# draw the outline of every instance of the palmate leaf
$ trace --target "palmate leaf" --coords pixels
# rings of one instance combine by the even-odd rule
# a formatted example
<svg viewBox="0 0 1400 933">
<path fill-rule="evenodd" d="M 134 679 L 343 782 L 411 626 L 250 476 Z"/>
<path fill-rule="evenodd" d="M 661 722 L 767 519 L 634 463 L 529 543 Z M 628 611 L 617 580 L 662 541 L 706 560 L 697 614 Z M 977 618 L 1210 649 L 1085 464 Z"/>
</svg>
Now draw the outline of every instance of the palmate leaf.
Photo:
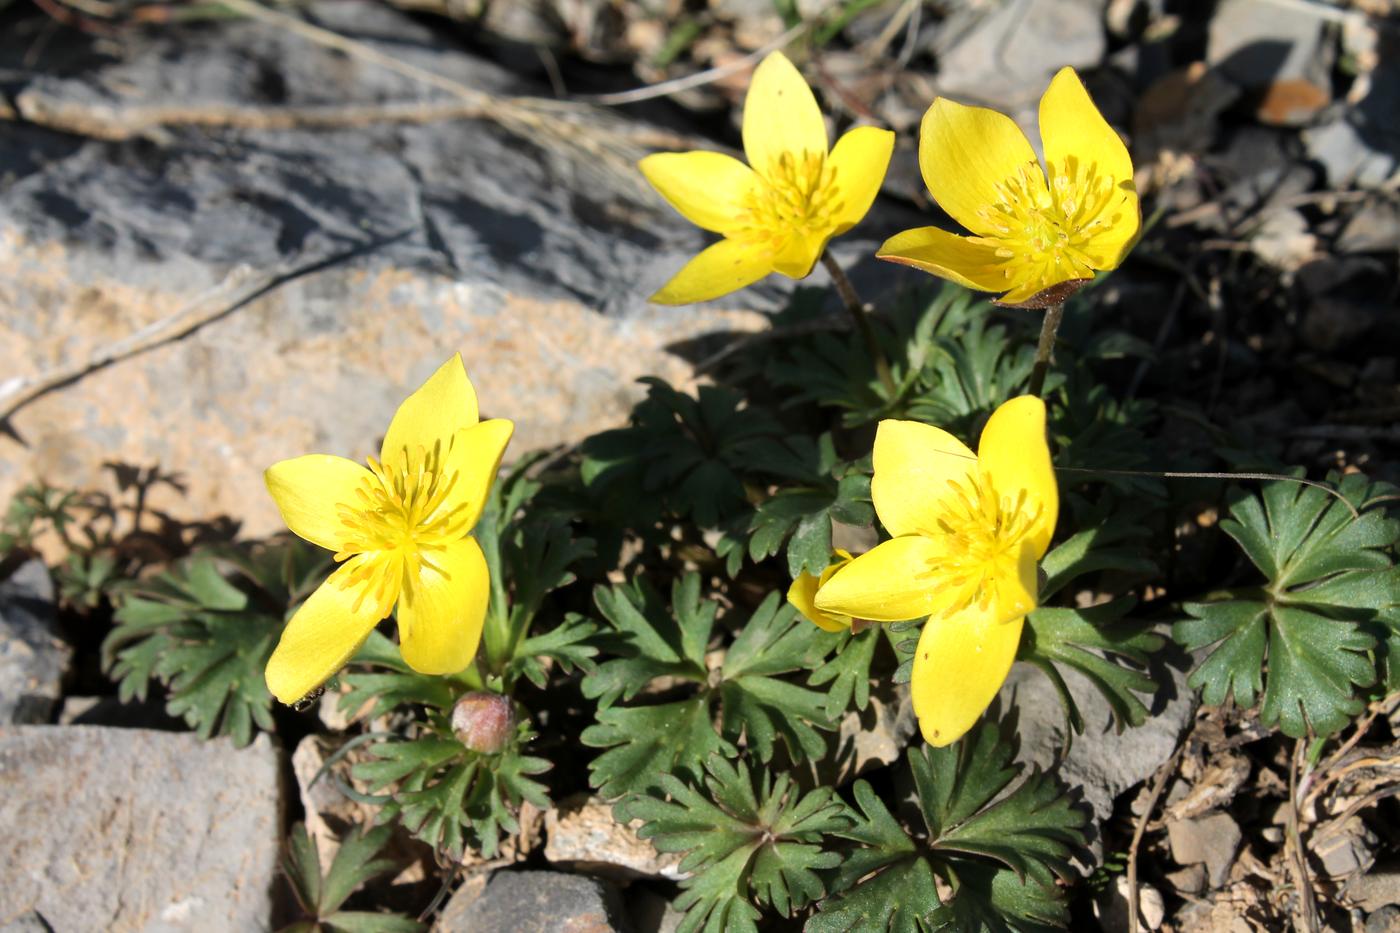
<svg viewBox="0 0 1400 933">
<path fill-rule="evenodd" d="M 717 605 L 700 597 L 700 577 L 692 573 L 674 584 L 669 608 L 645 577 L 622 586 L 595 588 L 594 603 L 611 627 L 608 639 L 600 640 L 606 653 L 615 656 L 603 662 L 583 679 L 582 690 L 586 697 L 598 700 L 600 708 L 607 708 L 619 700 L 630 700 L 655 677 L 669 676 L 703 683 L 708 675 L 704 657 L 714 624 Z"/>
<path fill-rule="evenodd" d="M 902 826 L 863 780 L 854 785 L 857 808 L 853 828 L 836 833 L 857 844 L 830 880 L 834 895 L 823 901 L 807 928 L 818 933 L 842 931 L 1033 930 L 1066 923 L 1068 913 L 1055 878 L 1068 878 L 1070 852 L 1084 844 L 1085 815 L 1071 803 L 1063 784 L 1055 777 L 1035 769 L 1012 788 L 1022 768 L 1013 763 L 1016 752 L 1014 716 L 984 718 L 964 739 L 945 748 L 920 747 L 906 752 L 927 834 L 917 839 Z M 941 876 L 954 892 L 948 904 L 940 904 L 933 876 Z"/>
<path fill-rule="evenodd" d="M 1172 636 L 1189 650 L 1215 646 L 1188 679 L 1209 704 L 1220 704 L 1232 693 L 1237 703 L 1250 708 L 1262 694 L 1260 721 L 1291 736 L 1328 735 L 1344 727 L 1364 706 L 1363 689 L 1377 682 L 1377 660 L 1384 665 L 1387 651 L 1375 636 L 1385 637 L 1400 604 L 1400 568 L 1395 568 L 1390 552 L 1400 535 L 1400 524 L 1383 507 L 1395 491 L 1355 474 L 1343 477 L 1337 487 L 1359 516 L 1321 489 L 1281 481 L 1265 485 L 1260 496 L 1239 495 L 1221 526 L 1240 546 L 1267 581 L 1259 590 L 1236 592 L 1231 598 L 1183 606 L 1190 618 L 1175 624 Z"/>
<path fill-rule="evenodd" d="M 370 794 L 390 793 L 377 799 L 383 818 L 397 818 L 420 840 L 459 861 L 466 846 L 491 859 L 497 853 L 501 834 L 519 830 L 515 814 L 526 799 L 542 809 L 550 806 L 545 786 L 531 778 L 550 769 L 548 760 L 523 754 L 523 746 L 534 737 L 527 723 L 521 723 L 512 743 L 494 756 L 470 751 L 447 732 L 446 724 L 437 716 L 423 735 L 413 739 L 391 739 L 367 746 L 374 759 L 354 764 L 351 775 L 368 784 Z"/>
<path fill-rule="evenodd" d="M 860 710 L 865 710 L 869 702 L 871 675 L 870 671 L 881 635 L 879 626 L 873 626 L 857 634 L 847 631 L 841 633 L 829 659 L 812 673 L 807 685 L 814 687 L 829 683 L 825 704 L 826 717 L 833 720 L 845 713 L 852 703 Z"/>
<path fill-rule="evenodd" d="M 397 867 L 393 860 L 376 858 L 389 840 L 392 829 L 386 825 L 371 829 L 357 826 L 342 838 L 331 864 L 323 875 L 317 848 L 308 835 L 304 824 L 298 823 L 292 829 L 283 860 L 283 869 L 302 910 L 310 919 L 286 927 L 282 932 L 328 930 L 343 933 L 416 933 L 425 929 L 423 925 L 407 917 L 386 913 L 341 910 L 342 905 L 356 890 L 371 879 Z"/>
<path fill-rule="evenodd" d="M 761 561 L 782 551 L 786 545 L 787 572 L 794 578 L 805 571 L 818 576 L 832 558 L 832 519 L 854 525 L 868 525 L 875 520 L 870 498 L 870 463 L 838 462 L 832 437 L 825 432 L 815 442 L 804 436 L 791 437 L 781 446 L 794 452 L 791 464 L 784 466 L 774 465 L 772 472 L 782 472 L 791 483 L 759 505 L 740 533 L 731 532 L 717 550 L 720 556 L 729 558 L 728 567 L 731 577 L 737 572 L 740 562 L 733 559 L 741 534 L 748 534 L 747 554 L 751 560 Z"/>
<path fill-rule="evenodd" d="M 822 897 L 826 888 L 817 872 L 839 865 L 839 856 L 822 848 L 823 836 L 849 826 L 845 807 L 830 789 L 825 788 L 802 794 L 789 776 L 761 771 L 757 782 L 746 765 L 713 755 L 706 763 L 704 783 L 690 785 L 669 774 L 661 777 L 658 790 L 666 796 L 631 796 L 614 808 L 619 820 L 641 819 L 638 836 L 651 840 L 659 851 L 685 853 L 678 869 L 694 875 L 681 883 L 682 893 L 673 905 L 686 913 L 677 933 L 701 930 L 754 930 L 760 907 L 770 907 L 788 917 Z"/>
<path fill-rule="evenodd" d="M 716 619 L 717 604 L 701 597 L 699 575 L 692 573 L 673 584 L 670 610 L 643 578 L 625 586 L 596 589 L 595 600 L 612 631 L 601 650 L 617 656 L 601 661 L 582 681 L 584 695 L 599 698 L 598 722 L 582 733 L 583 744 L 605 750 L 590 765 L 591 781 L 607 799 L 648 789 L 665 771 L 676 770 L 698 780 L 701 763 L 714 751 L 729 756 L 746 746 L 763 762 L 771 760 L 780 739 L 795 762 L 822 756 L 827 743 L 818 730 L 832 730 L 826 695 L 797 683 L 793 675 L 804 675 L 820 667 L 840 638 L 802 620 L 777 594 L 771 594 L 742 626 L 718 670 L 711 671 L 704 660 Z M 621 706 L 660 678 L 685 696 L 668 702 Z"/>
<path fill-rule="evenodd" d="M 272 730 L 272 699 L 262 675 L 285 621 L 299 601 L 317 587 L 329 569 L 329 555 L 290 537 L 260 545 L 199 551 L 159 576 L 123 585 L 117 598 L 116 625 L 101 646 L 104 666 L 117 681 L 121 699 L 145 698 L 150 680 L 157 680 L 168 689 L 166 711 L 185 720 L 203 738 L 227 734 L 238 747 L 250 743 L 256 730 Z"/>
<path fill-rule="evenodd" d="M 512 678 L 523 675 L 538 687 L 545 687 L 547 680 L 543 659 L 551 660 L 567 673 L 577 669 L 587 672 L 595 670 L 593 659 L 599 651 L 592 640 L 598 629 L 594 622 L 576 613 L 569 613 L 559 625 L 549 631 L 528 637 L 520 646 L 510 664 L 507 674 Z"/>
<path fill-rule="evenodd" d="M 722 710 L 721 728 L 726 738 L 737 743 L 742 738 L 764 763 L 772 759 L 775 739 L 780 735 L 794 760 L 815 759 L 825 754 L 826 742 L 813 726 L 831 730 L 825 695 L 783 679 L 779 675 L 818 668 L 840 637 L 822 630 L 798 615 L 777 593 L 771 593 L 754 612 L 726 653 L 719 688 Z"/>
<path fill-rule="evenodd" d="M 756 408 L 744 406 L 742 394 L 726 387 L 702 386 L 695 397 L 677 391 L 658 378 L 643 378 L 649 396 L 633 409 L 630 427 L 600 433 L 584 441 L 582 474 L 586 483 L 597 490 L 618 492 L 636 506 L 637 491 L 649 492 L 667 512 L 679 518 L 691 517 L 699 527 L 717 527 L 723 520 L 746 507 L 745 479 L 768 466 L 788 459 L 778 445 L 779 425 L 770 415 Z"/>
<path fill-rule="evenodd" d="M 628 707 L 618 706 L 599 710 L 596 723 L 583 731 L 579 738 L 585 746 L 604 749 L 589 765 L 591 783 L 606 800 L 651 786 L 663 774 L 674 774 L 699 781 L 705 760 L 712 754 L 736 755 L 737 748 L 719 736 L 712 724 L 711 693 L 701 692 L 686 700 L 649 706 Z"/>
<path fill-rule="evenodd" d="M 1141 725 L 1149 713 L 1140 696 L 1152 697 L 1158 687 L 1146 671 L 1151 655 L 1163 646 L 1165 638 L 1153 631 L 1152 621 L 1126 618 L 1136 604 L 1134 597 L 1123 597 L 1092 608 L 1042 607 L 1029 614 L 1018 657 L 1040 667 L 1056 685 L 1073 732 L 1082 734 L 1085 726 L 1078 708 L 1056 664 L 1071 666 L 1087 677 L 1108 701 L 1117 728 Z"/>
</svg>

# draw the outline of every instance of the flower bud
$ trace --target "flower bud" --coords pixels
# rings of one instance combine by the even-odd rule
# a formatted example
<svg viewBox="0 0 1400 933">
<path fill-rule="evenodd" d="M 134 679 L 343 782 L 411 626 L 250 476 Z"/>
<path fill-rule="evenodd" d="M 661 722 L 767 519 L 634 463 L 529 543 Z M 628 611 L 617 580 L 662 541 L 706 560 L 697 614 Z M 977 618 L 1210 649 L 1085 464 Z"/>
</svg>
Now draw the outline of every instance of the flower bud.
<svg viewBox="0 0 1400 933">
<path fill-rule="evenodd" d="M 475 691 L 464 694 L 453 707 L 451 723 L 454 734 L 470 750 L 485 754 L 495 754 L 504 748 L 515 733 L 517 721 L 513 703 L 509 697 L 486 691 Z"/>
</svg>

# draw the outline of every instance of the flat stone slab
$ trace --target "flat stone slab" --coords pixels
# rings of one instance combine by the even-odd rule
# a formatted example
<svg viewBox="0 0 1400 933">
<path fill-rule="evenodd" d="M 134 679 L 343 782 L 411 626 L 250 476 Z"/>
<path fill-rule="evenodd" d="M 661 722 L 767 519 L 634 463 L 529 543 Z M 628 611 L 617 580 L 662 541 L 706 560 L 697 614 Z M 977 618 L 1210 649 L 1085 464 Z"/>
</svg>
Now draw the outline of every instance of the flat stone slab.
<svg viewBox="0 0 1400 933">
<path fill-rule="evenodd" d="M 265 735 L 240 751 L 225 740 L 203 742 L 194 735 L 85 726 L 0 726 L 0 827 L 0 926 L 35 916 L 52 931 L 262 931 L 271 928 L 272 887 L 278 871 L 282 810 L 278 755 Z"/>
</svg>

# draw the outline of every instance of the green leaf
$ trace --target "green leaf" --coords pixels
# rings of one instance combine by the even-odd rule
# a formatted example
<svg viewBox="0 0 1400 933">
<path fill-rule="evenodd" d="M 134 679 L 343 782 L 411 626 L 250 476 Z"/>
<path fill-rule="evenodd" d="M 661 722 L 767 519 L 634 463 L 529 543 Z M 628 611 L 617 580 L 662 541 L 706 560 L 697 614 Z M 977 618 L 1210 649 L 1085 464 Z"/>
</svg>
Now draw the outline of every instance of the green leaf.
<svg viewBox="0 0 1400 933">
<path fill-rule="evenodd" d="M 542 659 L 552 660 L 568 673 L 577 668 L 589 674 L 596 669 L 592 659 L 597 655 L 599 649 L 592 643 L 598 627 L 593 621 L 576 613 L 568 613 L 562 623 L 547 632 L 531 636 L 521 644 L 508 668 L 509 677 L 525 676 L 538 687 L 545 688 L 547 680 Z"/>
<path fill-rule="evenodd" d="M 858 780 L 853 789 L 858 810 L 851 813 L 854 825 L 838 834 L 861 846 L 844 858 L 831 880 L 832 891 L 842 892 L 820 902 L 820 913 L 810 919 L 804 928 L 809 933 L 862 933 L 866 931 L 888 931 L 892 933 L 916 933 L 928 929 L 934 914 L 940 906 L 932 864 L 918 845 L 912 840 L 865 780 Z"/>
<path fill-rule="evenodd" d="M 439 851 L 459 860 L 467 845 L 487 859 L 495 856 L 501 835 L 519 830 L 515 814 L 526 799 L 542 809 L 550 806 L 545 786 L 530 777 L 547 771 L 552 766 L 544 759 L 525 755 L 521 747 L 535 736 L 526 722 L 519 726 L 513 742 L 496 755 L 484 755 L 468 750 L 450 734 L 446 721 L 434 719 L 431 730 L 417 738 L 385 741 L 368 746 L 373 759 L 357 763 L 352 769 L 353 776 L 368 783 L 371 795 L 392 787 L 392 793 L 381 812 L 384 817 L 397 817 L 410 832 Z"/>
<path fill-rule="evenodd" d="M 947 748 L 911 748 L 906 754 L 927 834 L 919 839 L 902 826 L 865 781 L 856 781 L 854 825 L 836 834 L 856 844 L 829 880 L 834 893 L 807 926 L 814 933 L 839 931 L 1038 930 L 1046 924 L 1063 925 L 1069 916 L 1056 878 L 1070 878 L 1069 854 L 1084 843 L 1085 815 L 1071 804 L 1065 786 L 1055 777 L 1037 769 L 1013 786 L 1022 768 L 1013 763 L 1016 752 L 1014 716 L 983 718 L 967 736 Z M 941 903 L 933 878 L 941 875 L 954 891 L 949 903 Z"/>
<path fill-rule="evenodd" d="M 839 856 L 822 848 L 823 836 L 850 825 L 845 807 L 829 788 L 802 794 L 789 776 L 760 772 L 757 783 L 746 765 L 711 756 L 702 785 L 690 785 L 671 775 L 662 775 L 658 787 L 667 797 L 632 796 L 614 808 L 619 820 L 641 819 L 638 835 L 653 842 L 658 851 L 685 853 L 678 869 L 694 875 L 681 883 L 682 893 L 673 906 L 687 914 L 679 929 L 753 929 L 758 913 L 754 906 L 767 906 L 788 917 L 824 896 L 826 888 L 817 872 L 838 866 Z"/>
<path fill-rule="evenodd" d="M 251 743 L 255 730 L 272 731 L 272 700 L 262 674 L 286 619 L 300 598 L 323 579 L 328 569 L 329 557 L 290 537 L 261 545 L 198 551 L 163 574 L 123 586 L 117 600 L 116 625 L 101 646 L 104 665 L 116 681 L 122 699 L 145 698 L 149 681 L 155 679 L 168 688 L 167 713 L 183 718 L 203 738 L 227 734 L 238 747 Z"/>
<path fill-rule="evenodd" d="M 339 909 L 354 892 L 370 880 L 398 867 L 392 860 L 377 858 L 392 834 L 392 827 L 384 826 L 371 829 L 361 826 L 354 827 L 343 837 L 329 868 L 323 875 L 317 850 L 303 823 L 298 823 L 292 828 L 283 862 L 283 867 L 299 905 L 311 920 L 300 928 L 315 930 L 318 924 L 347 933 L 416 933 L 425 929 L 420 923 L 398 915 L 343 910 Z"/>
<path fill-rule="evenodd" d="M 746 507 L 745 481 L 765 473 L 764 466 L 785 458 L 774 452 L 780 431 L 777 421 L 756 407 L 745 406 L 739 392 L 725 387 L 702 386 L 695 397 L 677 391 L 658 378 L 641 379 L 648 387 L 648 397 L 634 408 L 630 426 L 595 435 L 584 442 L 582 471 L 585 482 L 595 489 L 628 497 L 626 513 L 645 517 L 645 510 L 636 509 L 638 492 L 649 493 L 670 513 L 679 518 L 690 518 L 700 527 L 713 528 Z"/>
<path fill-rule="evenodd" d="M 1400 535 L 1400 524 L 1382 505 L 1393 497 L 1394 489 L 1354 473 L 1336 483 L 1345 503 L 1319 488 L 1281 481 L 1266 484 L 1259 495 L 1238 495 L 1221 527 L 1235 540 L 1267 581 L 1258 591 L 1240 590 L 1223 600 L 1184 605 L 1189 618 L 1175 624 L 1172 636 L 1190 651 L 1214 646 L 1188 679 L 1209 704 L 1219 704 L 1232 694 L 1239 705 L 1249 707 L 1261 696 L 1260 722 L 1294 737 L 1330 735 L 1344 727 L 1363 707 L 1367 688 L 1388 674 L 1388 621 L 1400 604 L 1400 568 L 1394 567 L 1392 551 Z M 1354 517 L 1347 502 L 1361 514 Z"/>
<path fill-rule="evenodd" d="M 781 736 L 793 761 L 820 758 L 826 752 L 826 742 L 815 729 L 834 729 L 826 708 L 826 699 L 822 694 L 779 678 L 778 675 L 817 668 L 840 637 L 823 631 L 798 615 L 777 593 L 771 593 L 755 611 L 728 650 L 721 673 L 722 730 L 725 737 L 736 743 L 742 738 L 764 763 L 772 759 L 775 739 Z"/>
<path fill-rule="evenodd" d="M 1158 687 L 1146 672 L 1152 654 L 1161 648 L 1166 639 L 1153 631 L 1151 621 L 1126 619 L 1136 604 L 1133 597 L 1124 597 L 1092 608 L 1041 607 L 1030 614 L 1018 657 L 1040 666 L 1054 680 L 1067 707 L 1066 711 L 1075 732 L 1083 733 L 1083 722 L 1054 664 L 1063 664 L 1075 668 L 1090 680 L 1109 703 L 1117 728 L 1142 725 L 1149 713 L 1139 694 L 1151 697 Z"/>
<path fill-rule="evenodd" d="M 812 673 L 807 685 L 814 686 L 830 683 L 825 703 L 826 718 L 834 721 L 848 709 L 853 701 L 857 709 L 864 710 L 869 702 L 871 675 L 870 670 L 881 635 L 876 625 L 855 635 L 845 631 L 838 636 L 839 641 L 830 658 Z"/>
<path fill-rule="evenodd" d="M 583 731 L 579 739 L 588 747 L 607 749 L 589 764 L 590 781 L 604 799 L 614 799 L 627 793 L 641 792 L 654 786 L 662 774 L 675 774 L 698 780 L 703 770 L 703 763 L 711 754 L 736 755 L 737 748 L 719 736 L 713 727 L 710 694 L 702 692 L 686 700 L 650 706 L 614 707 L 598 710 L 596 723 Z"/>
<path fill-rule="evenodd" d="M 603 710 L 619 700 L 630 700 L 655 677 L 669 676 L 703 682 L 708 675 L 704 658 L 718 606 L 700 597 L 700 576 L 691 573 L 673 585 L 670 610 L 647 580 L 641 577 L 624 586 L 594 588 L 594 602 L 611 627 L 613 636 L 604 642 L 604 651 L 617 656 L 601 663 L 582 680 L 583 695 L 596 699 Z"/>
</svg>

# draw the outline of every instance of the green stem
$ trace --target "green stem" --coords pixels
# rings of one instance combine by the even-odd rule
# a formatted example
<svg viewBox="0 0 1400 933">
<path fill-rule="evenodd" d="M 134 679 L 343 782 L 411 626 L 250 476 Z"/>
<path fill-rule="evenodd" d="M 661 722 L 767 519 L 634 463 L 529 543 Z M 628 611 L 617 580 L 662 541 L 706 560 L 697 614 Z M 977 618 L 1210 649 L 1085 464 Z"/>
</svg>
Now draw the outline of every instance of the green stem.
<svg viewBox="0 0 1400 933">
<path fill-rule="evenodd" d="M 857 330 L 861 333 L 882 385 L 889 399 L 893 400 L 897 393 L 888 362 L 880 346 L 868 318 L 866 307 L 859 297 L 849 279 L 829 251 L 824 251 L 821 258 L 844 305 L 852 318 Z"/>
<path fill-rule="evenodd" d="M 1028 387 L 1028 395 L 1041 396 L 1049 366 L 1056 335 L 1063 316 L 1064 304 L 1060 302 L 1049 306 L 1046 310 L 1039 339 L 1033 368 Z"/>
</svg>

